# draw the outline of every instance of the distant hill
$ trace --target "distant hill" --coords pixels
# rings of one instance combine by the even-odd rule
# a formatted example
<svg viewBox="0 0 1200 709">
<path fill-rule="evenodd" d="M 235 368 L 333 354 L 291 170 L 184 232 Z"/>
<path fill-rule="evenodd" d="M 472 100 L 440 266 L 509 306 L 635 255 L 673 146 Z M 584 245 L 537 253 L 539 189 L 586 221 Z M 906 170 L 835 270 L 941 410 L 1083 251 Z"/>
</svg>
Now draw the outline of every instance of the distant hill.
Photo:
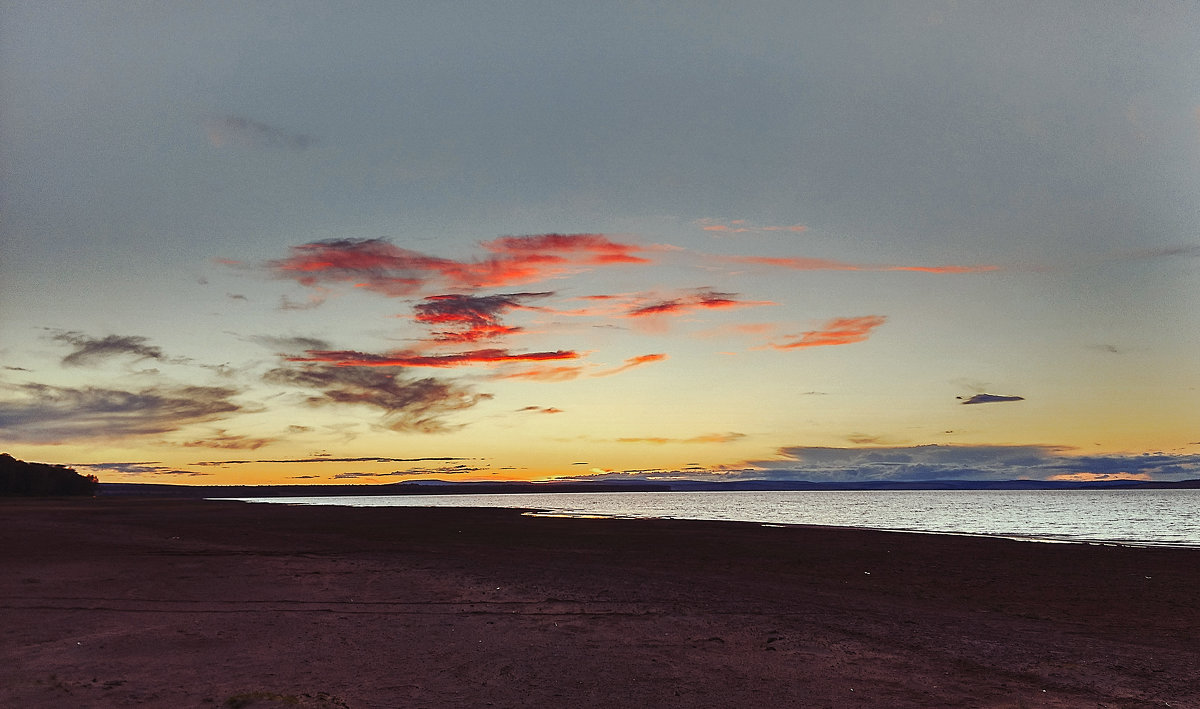
<svg viewBox="0 0 1200 709">
<path fill-rule="evenodd" d="M 90 475 L 81 475 L 72 469 L 62 466 L 24 462 L 4 452 L 0 457 L 0 496 L 94 496 L 99 483 L 97 477 Z"/>
<path fill-rule="evenodd" d="M 599 492 L 769 491 L 940 490 L 1066 490 L 1089 489 L 1125 490 L 1138 489 L 1200 489 L 1200 480 L 1174 482 L 1120 481 L 1079 482 L 1024 480 L 843 481 L 839 482 L 821 482 L 786 480 L 705 481 L 690 480 L 665 482 L 642 480 L 620 481 L 566 481 L 539 483 L 523 482 L 450 482 L 439 480 L 426 480 L 386 484 L 310 485 L 186 485 L 135 483 L 100 483 L 98 493 L 104 496 L 152 496 L 210 498 L 337 496 L 491 494 Z"/>
</svg>

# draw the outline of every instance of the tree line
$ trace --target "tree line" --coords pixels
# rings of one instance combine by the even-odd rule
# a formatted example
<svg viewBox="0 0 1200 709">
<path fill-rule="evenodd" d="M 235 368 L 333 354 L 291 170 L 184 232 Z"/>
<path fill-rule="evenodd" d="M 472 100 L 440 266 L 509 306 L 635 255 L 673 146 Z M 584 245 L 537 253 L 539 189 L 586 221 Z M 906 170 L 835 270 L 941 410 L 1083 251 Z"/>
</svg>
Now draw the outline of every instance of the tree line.
<svg viewBox="0 0 1200 709">
<path fill-rule="evenodd" d="M 95 496 L 99 483 L 98 477 L 92 475 L 82 475 L 66 466 L 24 462 L 4 452 L 0 457 L 0 496 Z"/>
</svg>

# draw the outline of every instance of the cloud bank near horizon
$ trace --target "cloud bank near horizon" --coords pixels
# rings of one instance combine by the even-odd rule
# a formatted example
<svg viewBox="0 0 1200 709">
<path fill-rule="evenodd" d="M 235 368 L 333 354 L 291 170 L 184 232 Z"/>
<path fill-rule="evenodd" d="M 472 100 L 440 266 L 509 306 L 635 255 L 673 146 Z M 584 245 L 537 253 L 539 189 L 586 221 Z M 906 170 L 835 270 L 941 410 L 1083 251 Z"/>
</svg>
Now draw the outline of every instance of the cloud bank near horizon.
<svg viewBox="0 0 1200 709">
<path fill-rule="evenodd" d="M 1200 454 L 1178 453 L 1150 453 L 1134 455 L 1083 455 L 1066 448 L 1052 446 L 932 445 L 889 447 L 879 446 L 846 448 L 810 446 L 792 446 L 779 449 L 775 458 L 747 461 L 743 464 L 711 469 L 695 467 L 673 470 L 644 470 L 606 471 L 590 475 L 578 475 L 561 478 L 585 480 L 626 479 L 668 480 L 758 480 L 831 482 L 971 480 L 1034 480 L 1065 481 L 1144 480 L 1174 481 L 1200 479 Z"/>
</svg>

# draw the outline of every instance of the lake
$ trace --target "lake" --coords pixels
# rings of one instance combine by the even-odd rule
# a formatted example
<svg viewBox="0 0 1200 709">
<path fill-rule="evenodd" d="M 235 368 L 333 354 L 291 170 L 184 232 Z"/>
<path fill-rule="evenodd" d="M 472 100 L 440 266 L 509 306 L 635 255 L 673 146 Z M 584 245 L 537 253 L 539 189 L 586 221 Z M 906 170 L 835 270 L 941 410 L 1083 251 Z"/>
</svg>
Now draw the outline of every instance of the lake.
<svg viewBox="0 0 1200 709">
<path fill-rule="evenodd" d="M 309 505 L 495 507 L 529 509 L 533 514 L 591 517 L 663 518 L 757 522 L 762 524 L 840 526 L 917 532 L 983 535 L 1038 541 L 1110 543 L 1143 545 L 1200 547 L 1200 490 L 938 491 L 908 490 L 902 491 L 649 492 L 489 494 L 236 498 L 247 502 Z"/>
</svg>

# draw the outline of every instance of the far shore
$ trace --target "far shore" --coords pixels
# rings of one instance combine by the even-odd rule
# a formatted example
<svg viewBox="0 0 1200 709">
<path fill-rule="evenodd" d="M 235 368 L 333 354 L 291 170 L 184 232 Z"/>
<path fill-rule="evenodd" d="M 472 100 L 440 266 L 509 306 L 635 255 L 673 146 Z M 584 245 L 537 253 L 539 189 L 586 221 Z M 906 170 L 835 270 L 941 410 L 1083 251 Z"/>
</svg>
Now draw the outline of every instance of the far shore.
<svg viewBox="0 0 1200 709">
<path fill-rule="evenodd" d="M 0 499 L 0 706 L 298 707 L 728 707 L 1140 707 L 1200 706 L 1200 550 L 1018 542 L 1004 539 L 724 522 L 534 517 L 509 509 L 256 505 L 208 500 L 102 497 L 91 499 Z"/>
</svg>

